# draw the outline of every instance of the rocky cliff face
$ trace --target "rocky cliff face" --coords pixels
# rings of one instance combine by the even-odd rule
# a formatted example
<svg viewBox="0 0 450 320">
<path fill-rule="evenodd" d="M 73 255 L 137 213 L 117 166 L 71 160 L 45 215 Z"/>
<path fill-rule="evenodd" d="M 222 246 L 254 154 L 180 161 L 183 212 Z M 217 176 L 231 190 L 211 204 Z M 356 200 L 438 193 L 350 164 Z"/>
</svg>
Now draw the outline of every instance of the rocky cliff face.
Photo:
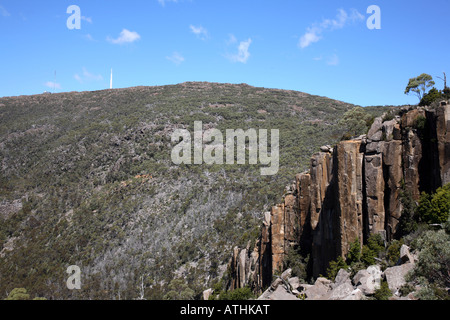
<svg viewBox="0 0 450 320">
<path fill-rule="evenodd" d="M 333 148 L 326 146 L 312 156 L 309 171 L 297 175 L 294 184 L 288 188 L 282 203 L 272 207 L 271 212 L 266 212 L 259 241 L 254 249 L 250 248 L 242 249 L 236 248 L 230 267 L 232 278 L 231 289 L 242 287 L 248 285 L 257 291 L 271 284 L 272 274 L 282 270 L 284 258 L 290 246 L 299 244 L 304 254 L 310 254 L 311 272 L 315 278 L 325 273 L 330 261 L 347 254 L 350 244 L 358 238 L 363 242 L 372 234 L 380 233 L 387 242 L 393 239 L 399 234 L 399 223 L 402 213 L 402 203 L 400 197 L 402 190 L 409 191 L 416 202 L 419 198 L 421 191 L 432 192 L 439 187 L 450 182 L 450 105 L 444 102 L 436 109 L 419 108 L 410 110 L 402 109 L 398 115 L 389 120 L 382 117 L 376 118 L 367 135 L 341 142 Z"/>
</svg>

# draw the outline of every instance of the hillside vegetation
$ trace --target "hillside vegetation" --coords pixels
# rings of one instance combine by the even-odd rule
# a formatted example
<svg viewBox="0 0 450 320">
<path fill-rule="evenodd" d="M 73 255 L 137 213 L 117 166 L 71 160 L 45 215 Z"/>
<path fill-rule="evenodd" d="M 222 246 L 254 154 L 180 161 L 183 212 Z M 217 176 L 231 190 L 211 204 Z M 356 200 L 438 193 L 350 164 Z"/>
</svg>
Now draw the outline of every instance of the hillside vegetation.
<svg viewBox="0 0 450 320">
<path fill-rule="evenodd" d="M 344 133 L 339 121 L 354 105 L 299 92 L 260 88 L 243 85 L 204 83 L 184 83 L 170 86 L 145 87 L 89 92 L 79 92 L 0 98 L 0 298 L 5 299 L 14 288 L 25 288 L 30 296 L 51 299 L 160 299 L 195 298 L 214 280 L 224 274 L 233 246 L 256 240 L 263 212 L 278 201 L 295 174 L 307 168 L 310 157 L 322 145 L 336 143 Z M 186 128 L 192 133 L 194 121 L 202 121 L 204 128 L 231 129 L 280 129 L 280 168 L 276 176 L 260 176 L 260 165 L 173 165 L 170 156 L 173 145 L 170 134 L 176 129 Z M 82 290 L 68 290 L 66 268 L 75 264 L 81 268 Z M 371 113 L 378 115 L 382 108 L 370 108 Z"/>
</svg>

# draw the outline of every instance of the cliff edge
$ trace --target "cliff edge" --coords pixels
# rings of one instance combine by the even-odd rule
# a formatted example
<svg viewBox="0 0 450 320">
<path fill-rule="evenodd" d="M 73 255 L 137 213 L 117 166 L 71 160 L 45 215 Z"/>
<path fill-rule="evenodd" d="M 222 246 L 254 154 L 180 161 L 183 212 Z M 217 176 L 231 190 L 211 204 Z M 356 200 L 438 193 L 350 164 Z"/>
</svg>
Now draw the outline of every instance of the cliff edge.
<svg viewBox="0 0 450 320">
<path fill-rule="evenodd" d="M 423 108 L 401 108 L 397 116 L 385 115 L 376 119 L 367 134 L 350 140 L 339 142 L 335 147 L 325 146 L 312 156 L 309 171 L 296 175 L 294 183 L 287 188 L 283 202 L 272 207 L 270 212 L 265 213 L 260 237 L 255 247 L 235 248 L 230 263 L 231 278 L 229 290 L 249 286 L 256 292 L 260 292 L 271 284 L 273 274 L 283 271 L 283 260 L 291 246 L 299 244 L 303 254 L 310 256 L 310 272 L 315 279 L 325 273 L 330 261 L 347 254 L 351 243 L 358 239 L 362 240 L 361 245 L 373 234 L 380 234 L 385 241 L 390 241 L 401 236 L 400 223 L 403 209 L 400 195 L 402 191 L 409 191 L 414 201 L 418 201 L 422 190 L 429 193 L 450 182 L 450 105 L 444 101 L 437 109 Z"/>
</svg>

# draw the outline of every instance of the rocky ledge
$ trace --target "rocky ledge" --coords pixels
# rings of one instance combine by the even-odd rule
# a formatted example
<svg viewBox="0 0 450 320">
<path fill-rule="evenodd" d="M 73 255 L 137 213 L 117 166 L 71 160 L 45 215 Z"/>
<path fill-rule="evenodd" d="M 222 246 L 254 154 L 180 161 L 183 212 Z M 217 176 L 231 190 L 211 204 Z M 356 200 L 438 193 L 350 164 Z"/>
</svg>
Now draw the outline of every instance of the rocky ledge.
<svg viewBox="0 0 450 320">
<path fill-rule="evenodd" d="M 401 293 L 401 289 L 406 283 L 405 277 L 408 272 L 413 269 L 417 258 L 409 252 L 409 248 L 404 245 L 401 249 L 401 258 L 396 266 L 387 268 L 383 272 L 379 265 L 370 266 L 366 269 L 360 270 L 352 277 L 348 270 L 340 269 L 334 281 L 322 277 L 318 277 L 313 284 L 309 284 L 301 283 L 298 277 L 291 277 L 291 269 L 286 270 L 283 274 L 274 281 L 271 285 L 257 300 L 365 300 L 373 298 L 377 290 L 381 288 L 382 281 L 386 281 L 390 290 L 393 294 L 390 300 L 417 300 L 412 292 L 406 295 L 406 297 L 400 297 Z"/>
</svg>

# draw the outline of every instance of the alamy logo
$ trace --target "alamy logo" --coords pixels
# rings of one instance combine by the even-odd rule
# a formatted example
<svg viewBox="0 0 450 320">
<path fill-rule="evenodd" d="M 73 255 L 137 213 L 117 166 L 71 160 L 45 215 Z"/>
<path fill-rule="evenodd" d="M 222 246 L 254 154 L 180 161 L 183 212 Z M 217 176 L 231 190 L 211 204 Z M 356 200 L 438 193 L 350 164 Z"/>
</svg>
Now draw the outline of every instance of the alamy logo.
<svg viewBox="0 0 450 320">
<path fill-rule="evenodd" d="M 248 149 L 248 164 L 253 165 L 258 164 L 258 158 L 260 164 L 264 166 L 260 168 L 261 175 L 275 175 L 279 169 L 279 129 L 272 129 L 270 135 L 270 152 L 268 141 L 268 129 L 249 129 L 244 131 L 243 129 L 226 129 L 226 133 L 225 146 L 223 134 L 219 129 L 209 129 L 203 132 L 203 125 L 201 121 L 195 121 L 193 139 L 191 137 L 191 133 L 185 129 L 178 129 L 174 131 L 171 137 L 172 143 L 178 143 L 172 150 L 171 157 L 174 164 L 192 164 L 192 152 L 193 154 L 193 164 L 224 164 L 224 151 L 226 154 L 225 158 L 226 164 L 230 165 L 235 164 L 242 165 L 246 164 L 246 155 Z"/>
<path fill-rule="evenodd" d="M 81 10 L 79 6 L 75 5 L 70 5 L 67 9 L 67 14 L 71 14 L 67 20 L 66 24 L 68 29 L 70 30 L 77 29 L 77 30 L 81 29 Z"/>
<path fill-rule="evenodd" d="M 70 275 L 66 282 L 67 287 L 70 291 L 75 289 L 80 290 L 81 288 L 81 270 L 78 266 L 74 265 L 72 265 L 67 268 L 66 272 Z"/>
<path fill-rule="evenodd" d="M 372 5 L 367 8 L 367 13 L 372 15 L 367 19 L 367 20 L 366 24 L 368 29 L 372 30 L 377 29 L 381 29 L 381 10 L 379 6 L 375 5 Z"/>
</svg>

